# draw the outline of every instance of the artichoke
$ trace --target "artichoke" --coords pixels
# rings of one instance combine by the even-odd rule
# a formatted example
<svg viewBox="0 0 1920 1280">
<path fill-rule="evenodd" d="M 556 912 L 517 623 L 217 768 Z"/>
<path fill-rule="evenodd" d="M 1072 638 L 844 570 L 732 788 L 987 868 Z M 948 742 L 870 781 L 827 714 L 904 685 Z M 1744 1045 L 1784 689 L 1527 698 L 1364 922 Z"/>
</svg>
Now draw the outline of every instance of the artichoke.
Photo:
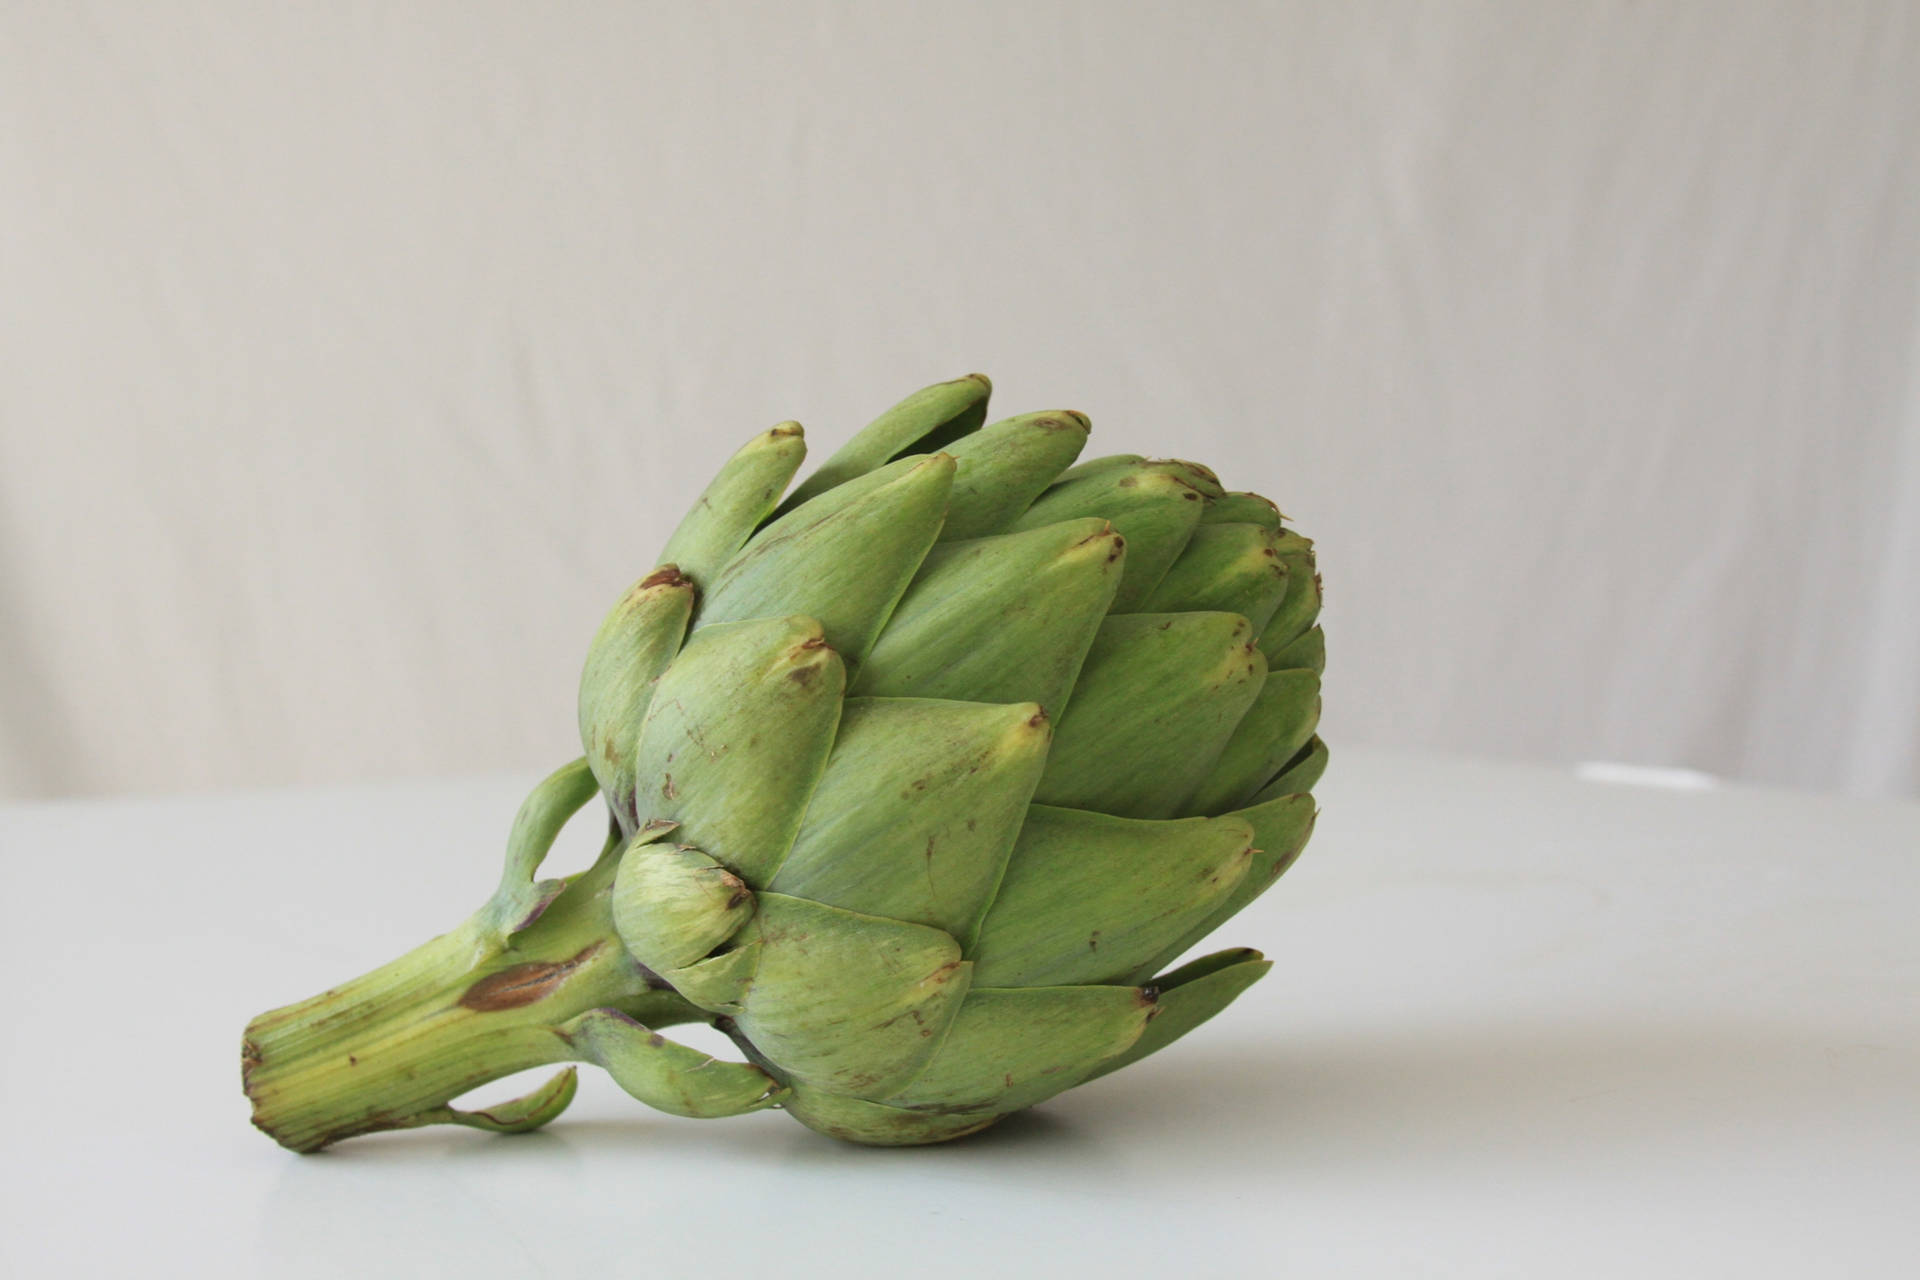
<svg viewBox="0 0 1920 1280">
<path fill-rule="evenodd" d="M 1315 732 L 1324 653 L 1312 548 L 1263 497 L 1227 491 L 1203 465 L 1125 455 L 1076 464 L 1090 425 L 1078 412 L 1029 413 L 982 427 L 990 385 L 976 374 L 925 389 L 890 409 L 781 500 L 805 453 L 798 424 L 776 425 L 737 452 L 598 631 L 586 661 L 577 713 L 585 756 L 542 782 L 515 820 L 499 891 L 467 923 L 366 977 L 253 1021 L 243 1044 L 244 1081 L 260 1128 L 302 1152 L 358 1133 L 444 1122 L 512 1132 L 546 1123 L 573 1098 L 572 1066 L 527 1097 L 479 1112 L 449 1105 L 473 1086 L 541 1063 L 597 1063 L 638 1100 L 674 1114 L 716 1118 L 779 1105 L 813 1130 L 862 1143 L 915 1144 L 955 1138 L 1154 1052 L 1218 1012 L 1270 968 L 1256 950 L 1231 949 L 1161 971 L 1275 881 L 1300 853 L 1316 817 L 1309 791 L 1327 761 Z M 561 826 L 597 794 L 606 800 L 610 830 L 597 863 L 569 879 L 538 879 L 538 867 Z M 689 1021 L 720 1027 L 744 1059 L 723 1062 L 659 1033 Z"/>
</svg>

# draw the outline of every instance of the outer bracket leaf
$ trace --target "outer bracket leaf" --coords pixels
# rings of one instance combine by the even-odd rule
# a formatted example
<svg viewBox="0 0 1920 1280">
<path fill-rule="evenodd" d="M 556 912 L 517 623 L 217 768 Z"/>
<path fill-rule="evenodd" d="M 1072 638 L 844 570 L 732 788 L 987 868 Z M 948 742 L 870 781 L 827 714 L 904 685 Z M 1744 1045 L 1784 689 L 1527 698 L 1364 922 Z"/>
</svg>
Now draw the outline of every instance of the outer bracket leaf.
<svg viewBox="0 0 1920 1280">
<path fill-rule="evenodd" d="M 692 1118 L 718 1118 L 756 1111 L 779 1103 L 787 1090 L 758 1067 L 748 1063 L 724 1061 L 664 1037 L 617 1010 L 606 1008 L 587 1011 L 558 1028 L 580 1059 L 602 1066 L 626 1092 L 656 1110 Z"/>
<path fill-rule="evenodd" d="M 536 881 L 534 877 L 562 828 L 597 792 L 597 783 L 585 757 L 560 768 L 535 787 L 518 811 L 509 837 L 505 864 L 498 888 L 481 913 L 485 928 L 502 941 L 529 927 L 565 888 L 566 881 L 555 879 Z"/>
</svg>

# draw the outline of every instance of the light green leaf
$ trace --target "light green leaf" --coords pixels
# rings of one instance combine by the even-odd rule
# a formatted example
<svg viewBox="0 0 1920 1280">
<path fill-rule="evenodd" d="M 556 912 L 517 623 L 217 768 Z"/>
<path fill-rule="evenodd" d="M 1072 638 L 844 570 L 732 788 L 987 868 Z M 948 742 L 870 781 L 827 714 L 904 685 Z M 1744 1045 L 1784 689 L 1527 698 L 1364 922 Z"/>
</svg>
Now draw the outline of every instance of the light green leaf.
<svg viewBox="0 0 1920 1280">
<path fill-rule="evenodd" d="M 957 463 L 947 522 L 940 536 L 943 541 L 979 538 L 1001 533 L 1071 464 L 1086 442 L 1089 424 L 1085 416 L 1071 410 L 1025 414 L 992 424 L 946 447 Z"/>
<path fill-rule="evenodd" d="M 1324 632 L 1320 626 L 1314 626 L 1291 642 L 1277 649 L 1269 658 L 1270 670 L 1297 668 L 1307 669 L 1319 674 L 1324 672 L 1326 656 Z"/>
<path fill-rule="evenodd" d="M 446 1107 L 422 1114 L 419 1123 L 449 1123 L 495 1133 L 515 1134 L 533 1131 L 550 1122 L 564 1112 L 576 1096 L 578 1085 L 576 1068 L 568 1067 L 528 1094 L 490 1107 L 468 1110 Z"/>
<path fill-rule="evenodd" d="M 1114 982 L 1152 959 L 1228 899 L 1247 871 L 1254 847 L 1254 830 L 1246 822 L 1231 818 L 1146 821 L 1035 804 L 1022 829 L 999 890 L 971 951 L 979 987 L 1032 987 Z"/>
<path fill-rule="evenodd" d="M 1279 606 L 1287 591 L 1287 571 L 1275 547 L 1276 535 L 1254 524 L 1201 524 L 1175 562 L 1153 591 L 1142 600 L 1138 612 L 1224 611 L 1246 616 L 1257 635 Z"/>
<path fill-rule="evenodd" d="M 1223 612 L 1112 616 L 1103 623 L 1058 726 L 1048 765 L 1034 799 L 1041 803 L 1146 818 L 1174 817 L 1206 776 L 1259 691 L 1265 675 L 1265 661 L 1251 643 L 1252 629 L 1244 617 Z"/>
<path fill-rule="evenodd" d="M 666 1038 L 613 1008 L 593 1009 L 561 1025 L 560 1032 L 579 1059 L 602 1066 L 627 1093 L 656 1110 L 691 1118 L 718 1118 L 756 1111 L 779 1103 L 786 1093 L 782 1086 L 759 1067 L 743 1062 L 728 1062 Z"/>
<path fill-rule="evenodd" d="M 687 966 L 660 974 L 684 999 L 709 1012 L 732 1015 L 740 1013 L 743 1000 L 758 964 L 761 944 L 756 940 L 744 945 L 738 945 Z"/>
<path fill-rule="evenodd" d="M 1288 590 L 1279 607 L 1259 635 L 1260 648 L 1271 658 L 1281 653 L 1311 627 L 1318 616 L 1322 601 L 1312 542 L 1294 531 L 1282 531 L 1276 545 L 1280 557 L 1288 569 Z"/>
<path fill-rule="evenodd" d="M 1124 551 L 1118 536 L 1104 520 L 1070 520 L 1028 532 L 937 545 L 853 680 L 853 694 L 945 698 L 990 702 L 1037 702 L 1053 716 L 1061 710 L 1119 583 Z"/>
<path fill-rule="evenodd" d="M 1324 773 L 1329 757 L 1327 746 L 1316 736 L 1283 768 L 1281 772 L 1254 797 L 1252 803 L 1256 804 L 1282 796 L 1309 792 Z"/>
<path fill-rule="evenodd" d="M 955 466 L 950 456 L 907 458 L 842 486 L 798 508 L 762 529 L 722 572 L 700 612 L 699 626 L 760 617 L 802 615 L 819 619 L 829 643 L 852 664 L 863 658 L 935 540 L 943 520 Z"/>
<path fill-rule="evenodd" d="M 1283 517 L 1277 506 L 1268 499 L 1252 492 L 1227 492 L 1209 504 L 1202 516 L 1203 524 L 1253 523 L 1276 533 L 1280 530 Z"/>
<path fill-rule="evenodd" d="M 662 563 L 675 565 L 703 588 L 710 588 L 724 565 L 745 544 L 752 533 L 773 510 L 806 453 L 801 425 L 789 420 L 752 439 L 729 459 L 669 540 L 660 558 Z"/>
<path fill-rule="evenodd" d="M 700 848 L 754 886 L 761 885 L 786 854 L 833 741 L 845 676 L 843 664 L 811 619 L 779 617 L 701 627 L 661 679 L 639 739 L 636 757 L 641 784 L 636 804 L 643 816 L 679 822 L 681 839 Z"/>
<path fill-rule="evenodd" d="M 1090 1080 L 1123 1068 L 1171 1044 L 1225 1008 L 1271 968 L 1271 963 L 1253 949 L 1239 948 L 1207 956 L 1155 981 L 1158 1013 L 1135 1043 L 1117 1056 L 1099 1064 L 1084 1080 Z"/>
<path fill-rule="evenodd" d="M 1287 795 L 1227 814 L 1227 819 L 1246 824 L 1252 831 L 1253 854 L 1246 872 L 1229 894 L 1212 906 L 1198 922 L 1122 979 L 1131 982 L 1144 982 L 1163 967 L 1197 945 L 1263 893 L 1297 860 L 1309 838 L 1317 814 L 1311 795 Z"/>
<path fill-rule="evenodd" d="M 1000 1111 L 993 1109 L 954 1112 L 904 1109 L 811 1088 L 797 1083 L 781 1105 L 790 1115 L 817 1132 L 840 1140 L 876 1146 L 920 1145 L 951 1140 L 986 1128 L 1002 1117 Z"/>
<path fill-rule="evenodd" d="M 838 1093 L 881 1096 L 918 1074 L 941 1041 L 969 985 L 971 969 L 954 938 L 939 930 L 849 911 L 775 893 L 761 893 L 758 913 L 741 931 L 740 945 L 761 944 L 759 964 L 737 1020 L 738 1028 L 766 1059 L 794 1080 Z"/>
<path fill-rule="evenodd" d="M 556 770 L 533 789 L 518 811 L 509 836 L 505 864 L 498 888 L 483 910 L 485 928 L 502 940 L 530 926 L 565 888 L 564 880 L 534 881 L 534 877 L 562 828 L 597 792 L 598 785 L 584 757 Z"/>
<path fill-rule="evenodd" d="M 771 889 L 854 911 L 931 926 L 963 940 L 971 935 L 998 882 L 1046 760 L 1050 729 L 1037 704 L 996 704 L 920 699 L 847 699 L 838 737 L 791 852 L 771 881 Z"/>
<path fill-rule="evenodd" d="M 593 774 L 624 829 L 631 832 L 637 825 L 633 803 L 634 779 L 634 744 L 653 691 L 653 684 L 680 647 L 696 596 L 691 581 L 670 565 L 653 572 L 634 585 L 604 620 L 590 648 L 579 692 L 579 726 L 585 754 Z"/>
<path fill-rule="evenodd" d="M 1143 462 L 1137 464 L 1100 466 L 1086 475 L 1054 485 L 1010 526 L 1011 533 L 1034 529 L 1064 520 L 1093 517 L 1109 520 L 1126 542 L 1124 575 L 1113 605 L 1114 612 L 1131 612 L 1145 599 L 1181 553 L 1196 528 L 1206 498 L 1189 463 Z"/>
<path fill-rule="evenodd" d="M 1219 814 L 1244 803 L 1281 769 L 1310 739 L 1321 715 L 1320 676 L 1310 669 L 1269 670 L 1258 695 L 1208 775 L 1186 805 L 1187 814 Z"/>
<path fill-rule="evenodd" d="M 1073 986 L 1007 990 L 975 989 L 968 994 L 943 1044 L 922 1073 L 891 1096 L 876 1095 L 876 1100 L 901 1108 L 925 1107 L 959 1111 L 990 1109 L 1011 1113 L 1075 1086 L 1094 1066 L 1131 1048 L 1156 1012 L 1153 999 L 1135 987 Z"/>
<path fill-rule="evenodd" d="M 985 375 L 976 373 L 919 390 L 886 411 L 856 435 L 795 490 L 779 510 L 782 516 L 837 486 L 881 468 L 900 457 L 937 452 L 979 428 L 985 417 L 992 384 Z"/>
<path fill-rule="evenodd" d="M 734 933 L 753 912 L 753 892 L 739 877 L 700 850 L 684 845 L 649 844 L 631 847 L 622 855 L 614 880 L 611 904 L 613 924 L 627 950 L 644 966 L 661 974 L 699 961 Z"/>
</svg>

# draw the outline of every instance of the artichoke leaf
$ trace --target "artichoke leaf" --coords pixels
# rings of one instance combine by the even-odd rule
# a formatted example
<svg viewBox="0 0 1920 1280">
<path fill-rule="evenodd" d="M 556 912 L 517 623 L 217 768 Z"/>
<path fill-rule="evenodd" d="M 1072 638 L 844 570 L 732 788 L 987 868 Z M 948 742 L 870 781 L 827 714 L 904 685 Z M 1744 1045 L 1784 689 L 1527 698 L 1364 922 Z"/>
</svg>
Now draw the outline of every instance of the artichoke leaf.
<svg viewBox="0 0 1920 1280">
<path fill-rule="evenodd" d="M 1084 415 L 1071 411 L 1052 411 L 1021 415 L 993 423 L 945 448 L 956 461 L 956 471 L 946 524 L 940 536 L 943 541 L 974 539 L 1004 532 L 1077 456 L 1086 443 L 1090 424 Z"/>
<path fill-rule="evenodd" d="M 1008 1114 L 1075 1086 L 1097 1065 L 1131 1048 L 1158 1012 L 1153 994 L 1131 986 L 1063 986 L 1019 989 L 976 989 L 969 992 L 943 1044 L 922 1073 L 896 1092 L 873 1098 L 894 1107 L 958 1113 L 991 1109 Z"/>
<path fill-rule="evenodd" d="M 1206 496 L 1185 463 L 1140 462 L 1106 467 L 1047 489 L 1010 527 L 1011 533 L 1034 529 L 1064 520 L 1096 517 L 1109 520 L 1125 540 L 1127 552 L 1123 575 L 1112 609 L 1118 613 L 1133 612 L 1180 555 L 1197 527 Z"/>
<path fill-rule="evenodd" d="M 1202 516 L 1202 524 L 1231 523 L 1251 523 L 1277 533 L 1281 530 L 1283 515 L 1271 500 L 1252 492 L 1237 491 L 1226 493 L 1209 503 Z"/>
<path fill-rule="evenodd" d="M 1276 647 L 1269 657 L 1270 670 L 1294 669 L 1298 668 L 1323 673 L 1325 666 L 1325 642 L 1323 630 L 1317 625 L 1286 644 Z"/>
<path fill-rule="evenodd" d="M 887 410 L 838 450 L 796 489 L 779 509 L 782 515 L 828 491 L 907 456 L 935 452 L 977 430 L 984 421 L 992 384 L 985 375 L 976 373 L 921 389 Z"/>
<path fill-rule="evenodd" d="M 1033 806 L 971 954 L 977 987 L 1039 987 L 1113 982 L 1152 961 L 1227 900 L 1246 875 L 1254 849 L 1254 829 L 1235 817 L 1148 821 L 1038 805 Z"/>
<path fill-rule="evenodd" d="M 1173 1043 L 1225 1008 L 1273 966 L 1257 950 L 1238 948 L 1206 956 L 1156 980 L 1158 1014 L 1134 1043 L 1118 1055 L 1098 1064 L 1081 1082 L 1119 1070 Z"/>
<path fill-rule="evenodd" d="M 613 884 L 611 911 L 615 928 L 628 952 L 646 968 L 663 974 L 695 963 L 733 935 L 753 912 L 753 893 L 743 880 L 714 859 L 692 846 L 649 844 L 630 847 L 621 856 Z"/>
<path fill-rule="evenodd" d="M 1240 722 L 1211 771 L 1188 802 L 1186 811 L 1191 814 L 1221 813 L 1243 804 L 1311 740 L 1321 711 L 1320 676 L 1310 669 L 1270 669 L 1256 699 Z"/>
<path fill-rule="evenodd" d="M 806 453 L 801 425 L 788 420 L 749 441 L 728 460 L 672 535 L 661 555 L 662 562 L 674 564 L 701 586 L 709 588 L 724 565 L 744 544 L 775 507 Z"/>
<path fill-rule="evenodd" d="M 819 619 L 829 643 L 853 664 L 865 656 L 938 535 L 943 522 L 956 464 L 945 454 L 904 459 L 847 484 L 777 519 L 759 531 L 719 574 L 702 607 L 698 625 L 785 615 L 802 615 Z"/>
<path fill-rule="evenodd" d="M 1279 536 L 1276 546 L 1279 557 L 1288 567 L 1288 589 L 1279 607 L 1260 634 L 1261 649 L 1271 657 L 1282 652 L 1309 629 L 1318 617 L 1322 603 L 1321 589 L 1311 540 L 1285 529 Z"/>
<path fill-rule="evenodd" d="M 1048 766 L 1034 797 L 1039 803 L 1144 818 L 1175 817 L 1206 776 L 1258 694 L 1266 673 L 1264 657 L 1251 645 L 1252 629 L 1244 617 L 1223 612 L 1109 616 L 1102 624 L 1056 732 Z"/>
<path fill-rule="evenodd" d="M 787 1112 L 815 1131 L 846 1141 L 879 1146 L 919 1145 L 950 1140 L 984 1129 L 1001 1118 L 1001 1111 L 991 1108 L 968 1111 L 941 1111 L 911 1110 L 837 1094 L 795 1083 L 781 1105 Z"/>
<path fill-rule="evenodd" d="M 660 680 L 639 737 L 635 758 L 642 785 L 634 806 L 644 817 L 677 821 L 680 836 L 751 884 L 762 884 L 788 850 L 833 741 L 845 678 L 844 666 L 812 619 L 791 617 L 718 624 L 698 629 Z"/>
<path fill-rule="evenodd" d="M 558 1032 L 580 1059 L 604 1067 L 624 1091 L 649 1106 L 670 1114 L 692 1118 L 715 1118 L 744 1114 L 780 1103 L 785 1088 L 760 1068 L 749 1063 L 724 1061 L 665 1037 L 613 1008 L 590 1010 L 562 1024 Z"/>
<path fill-rule="evenodd" d="M 679 969 L 663 972 L 660 976 L 688 1001 L 701 1008 L 716 1014 L 737 1015 L 742 1010 L 742 1001 L 758 966 L 761 944 L 754 939 L 745 945 L 736 945 Z"/>
<path fill-rule="evenodd" d="M 564 825 L 597 793 L 598 785 L 587 762 L 583 757 L 559 769 L 538 784 L 521 805 L 510 832 L 501 880 L 482 913 L 486 932 L 503 941 L 531 925 L 565 888 L 566 882 L 557 878 L 537 882 L 534 877 Z"/>
<path fill-rule="evenodd" d="M 1276 535 L 1255 524 L 1203 523 L 1197 528 L 1181 554 L 1155 588 L 1141 601 L 1138 612 L 1222 611 L 1246 616 L 1257 635 L 1280 606 L 1287 590 L 1288 570 L 1277 554 Z"/>
<path fill-rule="evenodd" d="M 695 595 L 693 584 L 670 564 L 653 572 L 634 585 L 604 620 L 592 644 L 582 677 L 579 696 L 579 730 L 592 772 L 624 830 L 631 832 L 638 825 L 633 807 L 635 739 L 651 698 L 654 683 L 679 650 L 692 612 Z"/>
<path fill-rule="evenodd" d="M 952 936 L 932 928 L 854 912 L 772 892 L 759 894 L 759 909 L 737 937 L 740 946 L 760 945 L 758 964 L 735 1024 L 757 1051 L 794 1081 L 844 1094 L 881 1096 L 916 1076 L 941 1043 L 970 983 L 971 968 Z"/>
<path fill-rule="evenodd" d="M 1328 747 L 1316 736 L 1291 760 L 1284 766 L 1281 772 L 1254 797 L 1252 803 L 1257 804 L 1282 796 L 1309 792 L 1324 773 L 1329 757 Z"/>
<path fill-rule="evenodd" d="M 1271 887 L 1296 861 L 1306 845 L 1318 813 L 1311 795 L 1299 794 L 1279 797 L 1237 811 L 1226 817 L 1246 824 L 1253 832 L 1253 853 L 1246 873 L 1232 889 L 1183 934 L 1125 978 L 1128 982 L 1145 982 L 1157 971 L 1195 946 Z"/>
<path fill-rule="evenodd" d="M 1062 472 L 1053 483 L 1055 488 L 1110 472 L 1134 468 L 1147 463 L 1150 459 L 1138 454 L 1116 454 L 1101 456 L 1078 463 Z"/>
<path fill-rule="evenodd" d="M 1045 764 L 1051 729 L 1037 704 L 994 704 L 925 699 L 849 698 L 845 703 L 839 734 L 791 851 L 768 884 L 775 891 L 858 912 L 925 925 L 962 939 L 971 935 L 998 882 Z"/>
<path fill-rule="evenodd" d="M 944 698 L 984 702 L 1037 702 L 1053 717 L 1061 712 L 1118 586 L 1125 553 L 1123 541 L 1106 521 L 1090 518 L 1066 521 L 1026 532 L 941 544 L 931 552 L 876 645 L 855 676 L 851 690 L 856 695 Z"/>
<path fill-rule="evenodd" d="M 543 1126 L 562 1114 L 575 1098 L 578 1088 L 578 1069 L 569 1066 L 529 1093 L 502 1103 L 483 1108 L 470 1109 L 440 1108 L 421 1119 L 425 1123 L 449 1123 L 494 1133 L 511 1134 L 530 1132 Z"/>
</svg>

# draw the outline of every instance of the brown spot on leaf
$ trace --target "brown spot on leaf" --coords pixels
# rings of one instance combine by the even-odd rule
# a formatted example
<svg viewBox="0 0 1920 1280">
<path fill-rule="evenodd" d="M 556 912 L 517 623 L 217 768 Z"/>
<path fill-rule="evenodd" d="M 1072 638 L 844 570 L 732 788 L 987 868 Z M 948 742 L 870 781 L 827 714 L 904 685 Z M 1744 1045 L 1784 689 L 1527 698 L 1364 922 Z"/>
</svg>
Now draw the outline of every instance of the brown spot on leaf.
<svg viewBox="0 0 1920 1280">
<path fill-rule="evenodd" d="M 642 590 L 658 586 L 671 587 L 689 586 L 692 582 L 674 565 L 665 565 L 643 578 L 638 585 Z"/>
</svg>

